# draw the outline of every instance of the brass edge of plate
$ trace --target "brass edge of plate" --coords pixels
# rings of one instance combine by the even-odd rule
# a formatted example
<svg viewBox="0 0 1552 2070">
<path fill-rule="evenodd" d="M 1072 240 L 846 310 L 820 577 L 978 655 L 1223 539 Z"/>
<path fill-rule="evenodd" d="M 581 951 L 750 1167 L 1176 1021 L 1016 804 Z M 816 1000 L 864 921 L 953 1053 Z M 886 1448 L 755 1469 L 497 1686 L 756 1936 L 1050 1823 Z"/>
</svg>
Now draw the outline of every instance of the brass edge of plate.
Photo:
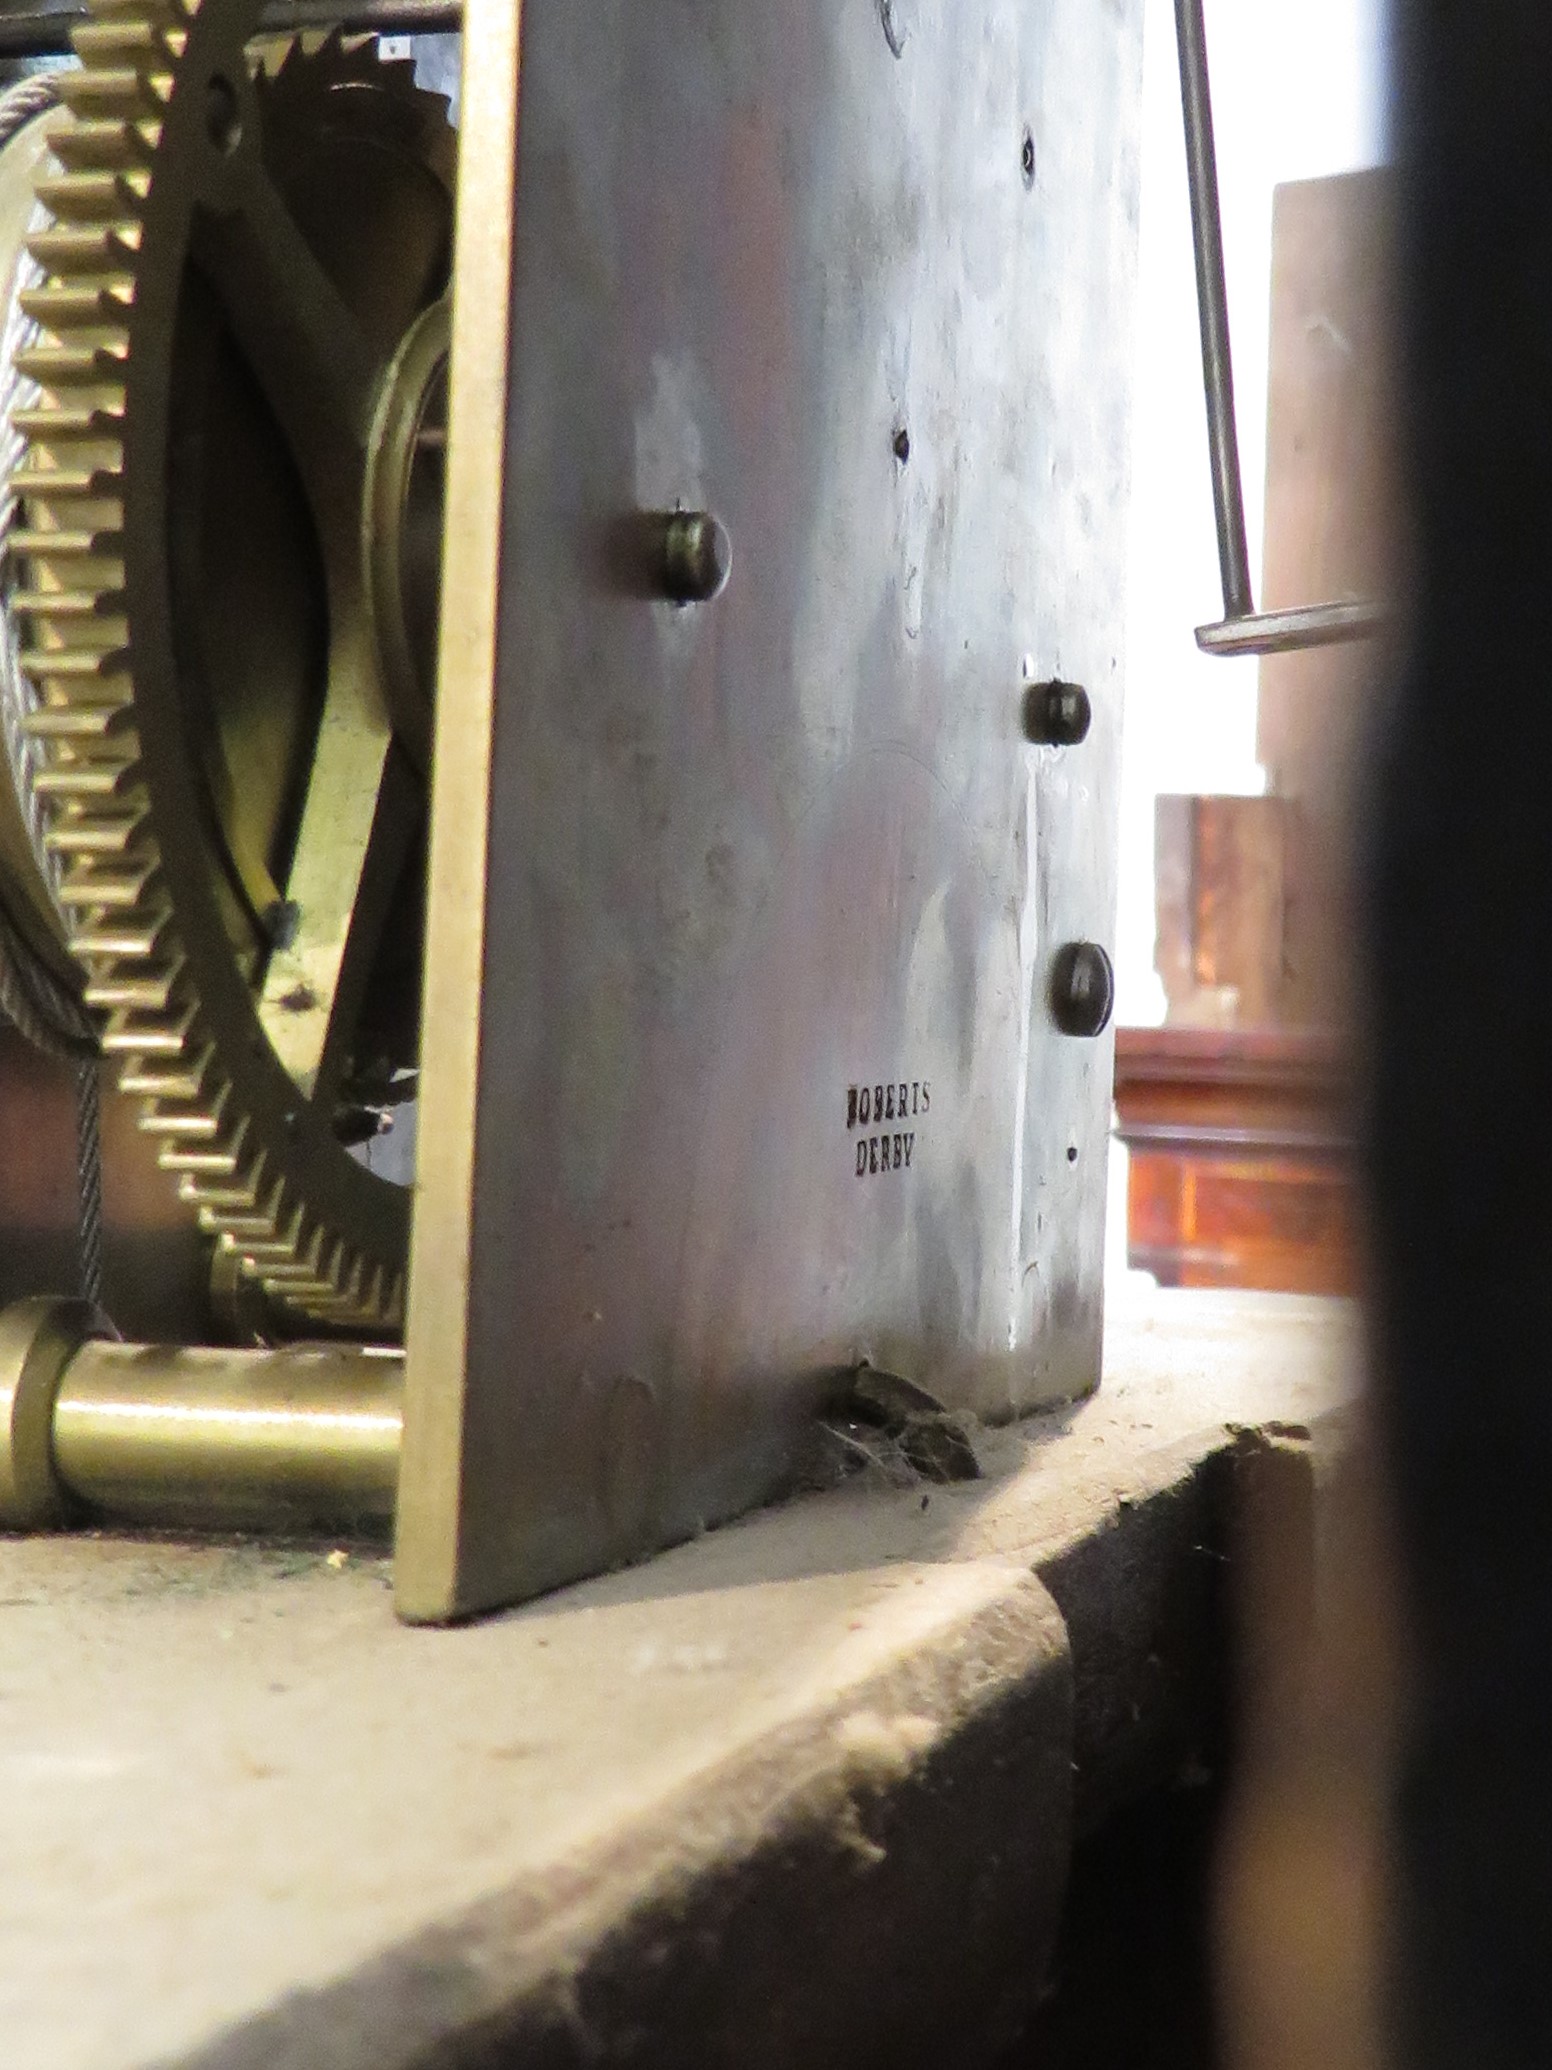
<svg viewBox="0 0 1552 2070">
<path fill-rule="evenodd" d="M 458 208 L 456 225 L 443 587 L 433 767 L 418 1160 L 411 1248 L 403 1450 L 396 1524 L 395 1607 L 411 1623 L 442 1623 L 462 1614 L 460 1561 L 471 1255 L 489 850 L 499 591 L 502 557 L 511 301 L 514 263 L 522 0 L 469 0 L 465 15 Z"/>
</svg>

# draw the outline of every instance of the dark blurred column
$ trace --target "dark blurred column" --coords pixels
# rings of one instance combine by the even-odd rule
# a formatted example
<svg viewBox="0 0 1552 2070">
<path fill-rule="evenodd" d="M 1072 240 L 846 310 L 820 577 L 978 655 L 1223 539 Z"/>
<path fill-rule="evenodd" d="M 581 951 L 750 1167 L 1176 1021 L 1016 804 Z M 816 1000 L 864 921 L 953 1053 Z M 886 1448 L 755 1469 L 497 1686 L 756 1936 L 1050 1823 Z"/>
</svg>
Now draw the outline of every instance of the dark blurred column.
<svg viewBox="0 0 1552 2070">
<path fill-rule="evenodd" d="M 1417 1662 L 1416 1711 L 1401 1800 L 1397 1992 L 1404 2063 L 1474 2070 L 1552 2064 L 1552 9 L 1542 0 L 1399 0 L 1398 144 L 1403 170 L 1401 297 L 1405 457 L 1411 497 L 1414 607 L 1397 711 L 1382 757 L 1369 849 L 1370 1164 L 1376 1335 Z"/>
</svg>

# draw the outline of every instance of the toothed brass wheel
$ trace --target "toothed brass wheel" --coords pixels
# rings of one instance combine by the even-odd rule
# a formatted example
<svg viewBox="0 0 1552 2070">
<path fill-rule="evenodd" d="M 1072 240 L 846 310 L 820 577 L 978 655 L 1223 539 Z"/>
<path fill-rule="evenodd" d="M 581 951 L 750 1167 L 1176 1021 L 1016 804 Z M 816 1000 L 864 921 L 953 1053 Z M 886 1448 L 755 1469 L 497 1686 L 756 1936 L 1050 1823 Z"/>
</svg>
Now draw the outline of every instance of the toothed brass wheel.
<svg viewBox="0 0 1552 2070">
<path fill-rule="evenodd" d="M 29 240 L 42 279 L 21 297 L 40 334 L 17 364 L 36 392 L 15 415 L 25 438 L 11 608 L 24 624 L 22 664 L 33 690 L 31 771 L 69 949 L 111 1054 L 167 1169 L 235 1272 L 302 1316 L 387 1333 L 401 1320 L 409 1200 L 359 1150 L 414 1084 L 422 871 L 453 205 L 454 141 L 443 104 L 359 42 L 256 44 L 259 0 L 96 0 L 51 142 L 58 166 L 36 190 L 51 220 Z"/>
</svg>

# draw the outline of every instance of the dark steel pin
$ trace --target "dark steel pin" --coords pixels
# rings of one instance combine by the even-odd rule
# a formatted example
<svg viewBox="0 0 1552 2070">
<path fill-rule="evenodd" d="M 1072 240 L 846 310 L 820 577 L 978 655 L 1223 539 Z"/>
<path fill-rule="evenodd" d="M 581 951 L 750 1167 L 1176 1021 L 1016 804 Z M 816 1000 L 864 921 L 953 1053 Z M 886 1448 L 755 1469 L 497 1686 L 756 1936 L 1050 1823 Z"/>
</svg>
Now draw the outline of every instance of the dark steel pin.
<svg viewBox="0 0 1552 2070">
<path fill-rule="evenodd" d="M 1091 731 L 1093 716 L 1091 699 L 1084 688 L 1058 681 L 1032 685 L 1026 693 L 1024 715 L 1026 737 L 1034 744 L 1061 747 L 1073 747 L 1083 744 Z"/>
<path fill-rule="evenodd" d="M 715 516 L 705 512 L 673 512 L 661 519 L 660 581 L 663 597 L 681 606 L 712 602 L 726 587 L 732 571 L 732 545 L 727 530 Z"/>
<path fill-rule="evenodd" d="M 1114 968 L 1106 951 L 1096 943 L 1080 942 L 1066 945 L 1056 957 L 1051 986 L 1051 1011 L 1060 1032 L 1075 1038 L 1096 1039 L 1106 1031 L 1113 1015 L 1115 999 Z"/>
</svg>

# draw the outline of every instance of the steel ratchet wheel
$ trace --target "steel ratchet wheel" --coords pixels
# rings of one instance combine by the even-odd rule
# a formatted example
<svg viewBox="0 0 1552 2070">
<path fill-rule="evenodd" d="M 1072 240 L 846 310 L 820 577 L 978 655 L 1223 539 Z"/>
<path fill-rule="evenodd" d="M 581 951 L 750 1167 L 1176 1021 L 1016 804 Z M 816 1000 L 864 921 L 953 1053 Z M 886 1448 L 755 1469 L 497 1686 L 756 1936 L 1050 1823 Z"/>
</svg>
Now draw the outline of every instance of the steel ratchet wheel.
<svg viewBox="0 0 1552 2070">
<path fill-rule="evenodd" d="M 80 68 L 62 73 L 17 306 L 32 333 L 18 352 L 9 606 L 27 698 L 18 781 L 56 929 L 124 1091 L 231 1278 L 257 1286 L 295 1322 L 390 1336 L 401 1324 L 410 1198 L 364 1151 L 415 1092 L 426 790 L 437 614 L 456 141 L 445 104 L 364 40 L 258 39 L 259 0 L 98 0 L 76 39 Z"/>
</svg>

